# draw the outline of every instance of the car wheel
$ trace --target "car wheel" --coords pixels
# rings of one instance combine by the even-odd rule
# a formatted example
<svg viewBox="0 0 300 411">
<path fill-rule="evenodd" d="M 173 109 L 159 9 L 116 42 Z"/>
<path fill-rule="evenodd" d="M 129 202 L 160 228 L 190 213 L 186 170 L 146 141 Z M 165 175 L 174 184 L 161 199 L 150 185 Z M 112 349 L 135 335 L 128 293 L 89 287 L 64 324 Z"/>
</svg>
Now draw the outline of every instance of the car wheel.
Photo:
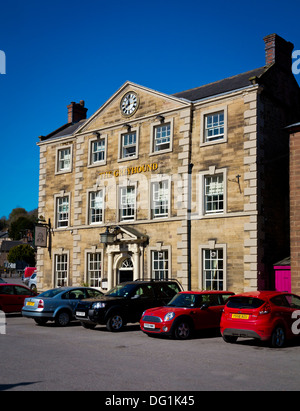
<svg viewBox="0 0 300 411">
<path fill-rule="evenodd" d="M 190 338 L 192 334 L 192 328 L 190 322 L 186 320 L 181 320 L 176 323 L 173 334 L 176 339 L 181 340 L 185 340 Z"/>
<path fill-rule="evenodd" d="M 107 330 L 115 332 L 115 331 L 119 331 L 123 328 L 124 324 L 123 317 L 119 314 L 113 314 L 108 320 L 106 324 Z"/>
<path fill-rule="evenodd" d="M 70 315 L 69 313 L 65 311 L 60 311 L 55 318 L 55 322 L 57 326 L 63 327 L 67 326 L 70 322 L 71 320 Z"/>
<path fill-rule="evenodd" d="M 285 344 L 285 331 L 283 327 L 281 326 L 279 326 L 274 329 L 274 330 L 271 337 L 271 347 L 276 348 L 282 348 Z"/>
<path fill-rule="evenodd" d="M 224 335 L 222 336 L 224 341 L 227 343 L 236 343 L 236 342 L 238 338 L 239 337 L 233 336 Z"/>
</svg>

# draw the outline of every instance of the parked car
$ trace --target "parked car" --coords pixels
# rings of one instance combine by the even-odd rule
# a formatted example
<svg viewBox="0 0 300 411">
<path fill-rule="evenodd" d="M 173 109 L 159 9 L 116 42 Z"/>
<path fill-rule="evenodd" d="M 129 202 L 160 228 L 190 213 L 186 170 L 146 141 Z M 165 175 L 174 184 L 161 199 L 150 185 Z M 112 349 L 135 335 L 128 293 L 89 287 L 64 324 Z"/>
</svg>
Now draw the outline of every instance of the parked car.
<svg viewBox="0 0 300 411">
<path fill-rule="evenodd" d="M 37 272 L 35 271 L 31 276 L 28 282 L 28 287 L 32 290 L 36 290 L 37 288 Z"/>
<path fill-rule="evenodd" d="M 148 335 L 159 335 L 170 336 L 177 339 L 184 340 L 190 338 L 195 331 L 214 328 L 219 329 L 221 316 L 227 299 L 234 293 L 223 291 L 191 291 L 187 292 L 179 292 L 166 306 L 147 310 L 144 312 L 140 321 L 141 330 Z"/>
<path fill-rule="evenodd" d="M 55 321 L 56 324 L 60 326 L 67 326 L 74 318 L 74 310 L 79 300 L 86 298 L 98 298 L 103 295 L 103 293 L 93 288 L 83 287 L 60 287 L 62 288 L 57 288 L 46 291 L 34 298 L 28 298 L 24 301 L 24 305 L 22 309 L 22 316 L 29 318 L 33 318 L 37 324 L 42 325 L 46 324 L 49 321 Z"/>
<path fill-rule="evenodd" d="M 148 281 L 141 281 L 125 282 L 118 285 L 107 293 L 103 297 L 79 302 L 76 308 L 75 314 L 76 318 L 80 320 L 82 325 L 86 328 L 93 328 L 98 324 L 106 325 L 108 331 L 119 331 L 128 323 L 134 323 L 139 322 L 142 314 L 146 309 L 167 304 L 178 292 L 182 290 L 182 286 L 177 281 L 173 280 L 157 281 L 152 280 Z"/>
<path fill-rule="evenodd" d="M 6 313 L 21 312 L 24 302 L 25 298 L 30 297 L 37 295 L 37 294 L 28 288 L 22 285 L 4 283 L 0 283 L 0 310 Z"/>
<path fill-rule="evenodd" d="M 23 274 L 22 275 L 22 280 L 25 284 L 27 287 L 30 278 L 35 271 L 36 271 L 36 267 L 26 267 Z"/>
<path fill-rule="evenodd" d="M 1 284 L 6 284 L 6 281 L 4 280 L 0 277 L 0 284 L 3 283 Z"/>
<path fill-rule="evenodd" d="M 279 348 L 284 346 L 287 338 L 292 338 L 296 336 L 293 332 L 292 325 L 295 321 L 292 317 L 293 312 L 300 309 L 300 297 L 294 294 L 272 291 L 257 291 L 244 293 L 231 297 L 225 306 L 221 321 L 221 331 L 224 341 L 231 343 L 236 342 L 239 337 L 252 338 L 263 341 L 269 341 L 272 347 Z"/>
</svg>

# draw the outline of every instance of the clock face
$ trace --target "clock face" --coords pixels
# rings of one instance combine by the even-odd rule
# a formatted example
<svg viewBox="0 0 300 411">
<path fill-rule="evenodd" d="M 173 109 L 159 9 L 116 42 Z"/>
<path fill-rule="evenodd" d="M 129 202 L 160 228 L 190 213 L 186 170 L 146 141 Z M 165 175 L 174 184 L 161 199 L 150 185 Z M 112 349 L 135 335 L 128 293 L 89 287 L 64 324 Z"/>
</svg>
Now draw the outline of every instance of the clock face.
<svg viewBox="0 0 300 411">
<path fill-rule="evenodd" d="M 130 116 L 134 114 L 136 111 L 138 107 L 139 101 L 138 96 L 134 93 L 132 92 L 130 92 L 126 94 L 122 98 L 120 106 L 121 108 L 122 114 L 126 116 Z"/>
</svg>

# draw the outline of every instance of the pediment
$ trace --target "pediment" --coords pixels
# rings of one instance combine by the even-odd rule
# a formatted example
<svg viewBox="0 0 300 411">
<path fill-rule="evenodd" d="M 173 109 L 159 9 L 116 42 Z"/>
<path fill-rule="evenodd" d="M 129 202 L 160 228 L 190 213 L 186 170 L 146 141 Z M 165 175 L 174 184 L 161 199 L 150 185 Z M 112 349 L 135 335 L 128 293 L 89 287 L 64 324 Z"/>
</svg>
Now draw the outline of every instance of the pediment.
<svg viewBox="0 0 300 411">
<path fill-rule="evenodd" d="M 184 108 L 190 105 L 188 101 L 169 95 L 164 94 L 130 82 L 126 82 L 121 88 L 94 113 L 76 133 L 85 133 L 91 131 L 99 130 L 107 128 L 120 126 L 129 122 L 145 119 L 165 112 Z M 138 98 L 138 107 L 132 114 L 123 112 L 122 107 L 122 99 L 129 93 L 133 93 Z"/>
<path fill-rule="evenodd" d="M 130 242 L 134 243 L 145 242 L 148 238 L 147 236 L 141 233 L 137 230 L 131 227 L 127 226 L 126 227 L 122 226 L 124 227 L 119 227 L 120 233 L 118 236 L 118 240 L 122 242 L 128 243 Z"/>
</svg>

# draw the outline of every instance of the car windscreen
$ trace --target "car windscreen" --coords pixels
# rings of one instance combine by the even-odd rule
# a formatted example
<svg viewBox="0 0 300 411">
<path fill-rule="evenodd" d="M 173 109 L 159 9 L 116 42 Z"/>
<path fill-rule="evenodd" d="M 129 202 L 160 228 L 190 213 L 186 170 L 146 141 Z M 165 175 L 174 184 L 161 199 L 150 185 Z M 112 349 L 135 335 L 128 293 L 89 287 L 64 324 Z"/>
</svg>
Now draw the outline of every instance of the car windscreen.
<svg viewBox="0 0 300 411">
<path fill-rule="evenodd" d="M 118 285 L 106 293 L 106 296 L 113 297 L 127 297 L 132 294 L 133 290 L 136 289 L 136 285 L 134 284 L 128 284 L 124 285 L 120 284 L 121 285 Z"/>
<path fill-rule="evenodd" d="M 61 293 L 62 293 L 63 290 L 58 288 L 59 289 L 56 289 L 48 290 L 40 294 L 39 297 L 52 298 L 56 296 Z"/>
<path fill-rule="evenodd" d="M 167 306 L 176 307 L 195 308 L 193 307 L 199 306 L 199 295 L 191 294 L 177 294 L 167 305 Z"/>
<path fill-rule="evenodd" d="M 231 297 L 228 301 L 226 305 L 226 306 L 230 308 L 243 309 L 256 309 L 263 305 L 266 302 L 258 298 L 252 297 Z"/>
</svg>

